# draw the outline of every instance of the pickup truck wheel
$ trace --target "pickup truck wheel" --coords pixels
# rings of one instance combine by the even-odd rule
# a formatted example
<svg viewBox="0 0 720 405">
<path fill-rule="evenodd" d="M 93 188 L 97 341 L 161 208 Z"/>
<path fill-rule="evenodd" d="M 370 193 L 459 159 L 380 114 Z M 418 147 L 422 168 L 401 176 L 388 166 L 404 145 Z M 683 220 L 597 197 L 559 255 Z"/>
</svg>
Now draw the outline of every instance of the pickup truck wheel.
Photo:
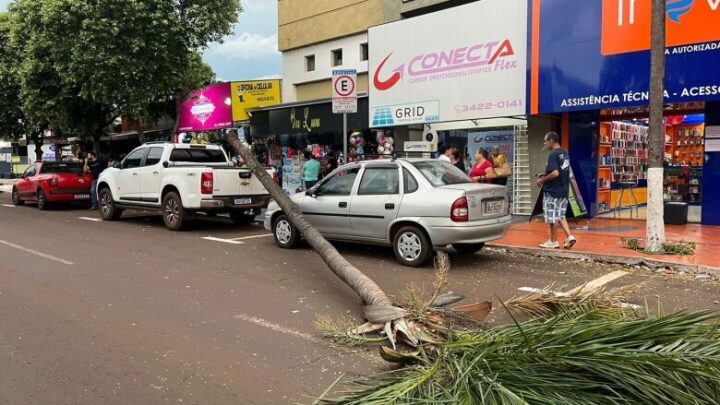
<svg viewBox="0 0 720 405">
<path fill-rule="evenodd" d="M 300 238 L 299 232 L 290 222 L 289 218 L 285 215 L 280 215 L 275 221 L 273 225 L 273 233 L 276 244 L 281 248 L 290 249 L 296 247 Z"/>
<path fill-rule="evenodd" d="M 99 193 L 99 200 L 100 212 L 102 219 L 108 221 L 112 221 L 120 219 L 121 215 L 124 210 L 117 208 L 113 199 L 111 191 L 107 188 L 103 188 Z"/>
<path fill-rule="evenodd" d="M 256 216 L 252 214 L 249 215 L 242 211 L 232 211 L 229 213 L 233 222 L 237 225 L 245 225 L 249 224 L 253 222 Z"/>
<path fill-rule="evenodd" d="M 485 243 L 475 243 L 473 244 L 452 244 L 452 247 L 459 253 L 464 254 L 471 255 L 479 251 L 484 247 Z"/>
<path fill-rule="evenodd" d="M 432 247 L 428 238 L 423 231 L 414 226 L 405 226 L 398 230 L 394 237 L 393 248 L 396 257 L 401 264 L 412 267 L 418 267 L 424 264 L 430 256 L 432 252 Z"/>
<path fill-rule="evenodd" d="M 43 190 L 42 189 L 38 189 L 37 194 L 37 205 L 40 210 L 46 210 L 49 208 L 49 204 L 47 200 L 47 198 Z"/>
<path fill-rule="evenodd" d="M 17 190 L 17 188 L 13 187 L 12 192 L 12 199 L 13 205 L 17 206 L 21 206 L 25 204 L 24 200 L 21 199 Z"/>
<path fill-rule="evenodd" d="M 188 215 L 182 204 L 182 201 L 179 195 L 175 192 L 168 192 L 163 199 L 162 208 L 164 222 L 167 228 L 173 231 L 181 230 L 187 221 Z"/>
</svg>

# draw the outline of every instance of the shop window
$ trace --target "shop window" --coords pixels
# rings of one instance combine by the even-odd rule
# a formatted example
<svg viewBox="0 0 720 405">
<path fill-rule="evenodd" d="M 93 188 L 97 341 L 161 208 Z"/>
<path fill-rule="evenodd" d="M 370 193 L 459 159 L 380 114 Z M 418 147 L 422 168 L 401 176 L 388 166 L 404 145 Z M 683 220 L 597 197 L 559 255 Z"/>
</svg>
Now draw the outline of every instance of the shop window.
<svg viewBox="0 0 720 405">
<path fill-rule="evenodd" d="M 343 65 L 343 53 L 342 49 L 338 49 L 331 51 L 332 57 L 332 66 L 339 66 Z"/>
<path fill-rule="evenodd" d="M 368 56 L 368 43 L 364 43 L 360 45 L 360 61 L 368 61 L 369 57 Z"/>
<path fill-rule="evenodd" d="M 315 55 L 308 55 L 306 56 L 305 57 L 305 64 L 306 72 L 310 72 L 315 71 Z"/>
<path fill-rule="evenodd" d="M 372 168 L 366 169 L 359 187 L 358 195 L 394 195 L 399 193 L 399 170 L 395 167 L 383 167 L 381 168 Z"/>
</svg>

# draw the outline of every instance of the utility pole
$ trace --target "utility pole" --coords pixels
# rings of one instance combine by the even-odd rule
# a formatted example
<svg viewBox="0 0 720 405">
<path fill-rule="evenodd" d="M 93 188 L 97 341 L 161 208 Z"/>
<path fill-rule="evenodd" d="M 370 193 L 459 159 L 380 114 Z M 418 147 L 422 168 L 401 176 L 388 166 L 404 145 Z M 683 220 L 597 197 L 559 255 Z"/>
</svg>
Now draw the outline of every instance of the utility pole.
<svg viewBox="0 0 720 405">
<path fill-rule="evenodd" d="M 666 0 L 652 0 L 651 33 L 651 61 L 649 99 L 650 103 L 649 114 L 649 132 L 648 199 L 646 229 L 646 250 L 652 252 L 659 252 L 663 250 L 665 242 L 663 187 L 663 164 L 665 152 L 665 130 L 663 120 L 664 98 L 665 61 L 666 27 Z"/>
</svg>

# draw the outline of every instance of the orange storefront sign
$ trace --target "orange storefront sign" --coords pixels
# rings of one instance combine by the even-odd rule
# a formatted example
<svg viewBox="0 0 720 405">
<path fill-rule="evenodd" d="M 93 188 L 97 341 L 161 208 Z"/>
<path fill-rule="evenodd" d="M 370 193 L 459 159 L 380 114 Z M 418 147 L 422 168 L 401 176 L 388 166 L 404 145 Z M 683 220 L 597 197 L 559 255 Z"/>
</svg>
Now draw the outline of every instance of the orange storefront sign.
<svg viewBox="0 0 720 405">
<path fill-rule="evenodd" d="M 602 39 L 601 50 L 603 55 L 610 55 L 650 50 L 650 42 L 651 0 L 603 0 L 602 17 Z M 720 41 L 720 0 L 667 0 L 666 27 L 667 43 L 669 47 L 716 41 Z"/>
</svg>

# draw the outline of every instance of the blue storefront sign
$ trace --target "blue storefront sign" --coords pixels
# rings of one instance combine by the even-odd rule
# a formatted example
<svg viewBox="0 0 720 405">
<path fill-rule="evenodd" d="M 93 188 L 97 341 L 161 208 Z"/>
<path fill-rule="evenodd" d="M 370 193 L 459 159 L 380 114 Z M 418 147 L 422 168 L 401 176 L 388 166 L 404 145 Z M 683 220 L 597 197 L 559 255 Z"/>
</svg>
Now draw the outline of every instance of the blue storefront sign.
<svg viewBox="0 0 720 405">
<path fill-rule="evenodd" d="M 529 0 L 532 12 L 529 24 L 531 78 L 529 114 L 592 110 L 647 105 L 650 73 L 650 0 Z M 666 103 L 720 100 L 720 0 L 669 0 L 667 4 Z"/>
</svg>

